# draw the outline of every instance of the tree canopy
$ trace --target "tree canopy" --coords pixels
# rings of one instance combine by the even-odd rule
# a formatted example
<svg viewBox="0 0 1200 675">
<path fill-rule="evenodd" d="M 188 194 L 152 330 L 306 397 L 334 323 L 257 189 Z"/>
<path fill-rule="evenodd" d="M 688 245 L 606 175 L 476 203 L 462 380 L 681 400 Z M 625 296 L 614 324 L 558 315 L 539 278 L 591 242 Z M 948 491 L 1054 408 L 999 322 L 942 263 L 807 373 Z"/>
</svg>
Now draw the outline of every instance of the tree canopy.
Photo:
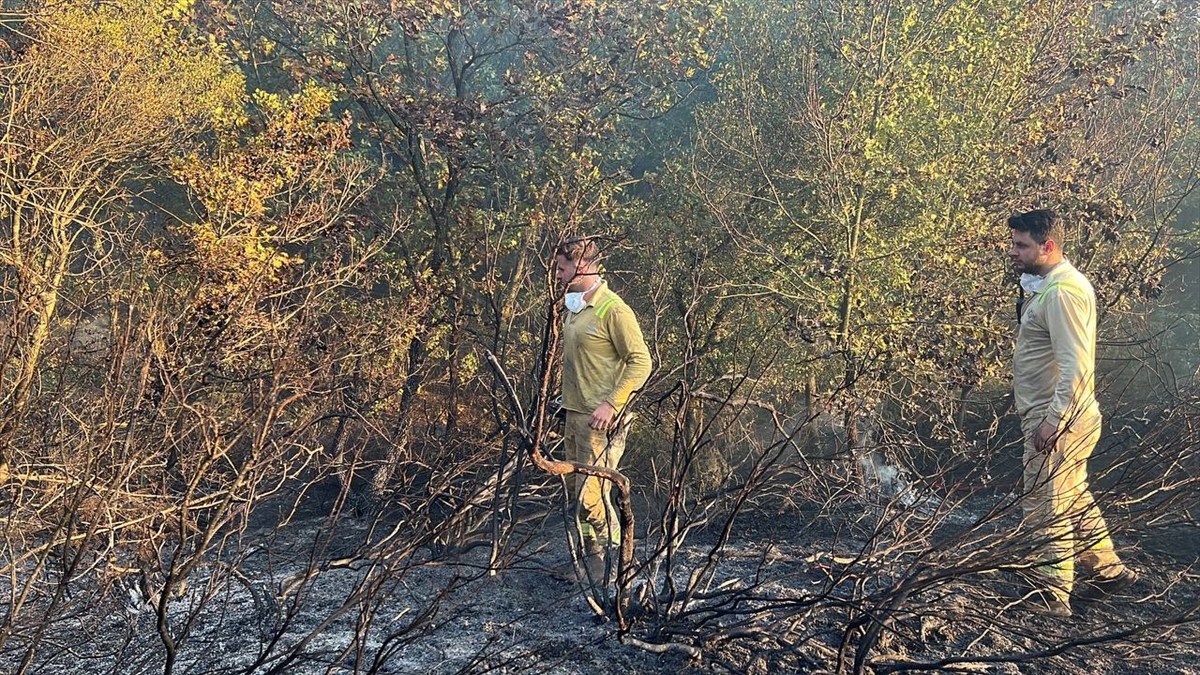
<svg viewBox="0 0 1200 675">
<path fill-rule="evenodd" d="M 1066 254 L 1095 284 L 1101 312 L 1101 395 L 1124 453 L 1111 459 L 1128 527 L 1145 532 L 1194 521 L 1195 493 L 1195 308 L 1168 306 L 1195 286 L 1200 38 L 1195 9 L 1186 2 L 739 0 L 64 0 L 8 3 L 0 21 L 0 483 L 9 610 L 0 623 L 0 659 L 25 672 L 60 663 L 54 631 L 131 593 L 153 606 L 155 649 L 137 663 L 169 672 L 198 653 L 190 640 L 220 588 L 245 585 L 259 611 L 279 618 L 242 668 L 281 671 L 315 655 L 317 636 L 339 621 L 358 620 L 353 649 L 380 662 L 436 625 L 438 600 L 398 616 L 382 638 L 372 631 L 411 570 L 487 547 L 486 572 L 519 566 L 561 488 L 528 464 L 555 380 L 553 248 L 569 236 L 595 236 L 605 249 L 604 273 L 642 321 L 657 369 L 637 399 L 630 460 L 645 545 L 643 638 L 711 645 L 761 639 L 749 609 L 760 600 L 798 624 L 811 607 L 842 640 L 830 667 L 860 670 L 919 593 L 1003 567 L 1005 511 L 959 500 L 998 468 L 1015 432 L 1005 417 L 1017 287 L 1007 258 L 1007 215 L 1040 206 L 1057 209 L 1067 226 Z M 867 542 L 820 595 L 762 599 L 750 585 L 724 605 L 717 576 L 731 534 L 748 513 L 799 513 Z M 250 579 L 254 532 L 283 532 L 307 516 L 321 521 L 303 568 L 267 594 Z M 321 575 L 350 568 L 361 576 L 309 626 L 297 629 L 286 603 L 309 606 Z M 885 466 L 939 503 L 918 515 L 909 496 L 871 497 L 869 467 Z M 701 529 L 717 542 L 703 562 L 681 562 L 681 548 Z M 796 669 L 815 633 L 794 644 L 771 643 Z M 987 514 L 966 534 L 948 514 L 969 506 Z M 1187 561 L 1167 565 L 1184 579 Z"/>
</svg>

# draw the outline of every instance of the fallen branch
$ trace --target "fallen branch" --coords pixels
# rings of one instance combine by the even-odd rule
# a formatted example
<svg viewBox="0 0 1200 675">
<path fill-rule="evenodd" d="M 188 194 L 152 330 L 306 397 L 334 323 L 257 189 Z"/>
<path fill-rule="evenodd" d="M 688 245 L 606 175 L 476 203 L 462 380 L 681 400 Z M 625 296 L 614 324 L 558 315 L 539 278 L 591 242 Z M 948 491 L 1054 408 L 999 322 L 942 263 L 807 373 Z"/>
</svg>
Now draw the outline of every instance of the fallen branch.
<svg viewBox="0 0 1200 675">
<path fill-rule="evenodd" d="M 620 639 L 622 643 L 631 646 L 659 655 L 666 654 L 672 652 L 680 652 L 693 659 L 700 659 L 702 655 L 701 650 L 696 647 L 678 642 L 658 643 L 652 643 L 640 640 L 629 635 L 623 635 Z"/>
</svg>

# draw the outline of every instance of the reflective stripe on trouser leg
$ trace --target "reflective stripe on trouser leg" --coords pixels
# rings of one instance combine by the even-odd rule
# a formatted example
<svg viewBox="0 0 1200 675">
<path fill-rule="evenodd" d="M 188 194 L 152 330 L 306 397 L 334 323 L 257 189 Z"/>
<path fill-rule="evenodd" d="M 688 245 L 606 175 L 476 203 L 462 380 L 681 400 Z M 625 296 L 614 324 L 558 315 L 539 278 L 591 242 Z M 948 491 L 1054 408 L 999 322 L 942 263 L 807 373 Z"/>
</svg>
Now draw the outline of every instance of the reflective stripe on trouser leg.
<svg viewBox="0 0 1200 675">
<path fill-rule="evenodd" d="M 602 545 L 617 544 L 620 540 L 620 525 L 612 494 L 613 487 L 610 481 L 596 477 L 571 474 L 570 479 L 572 494 L 576 502 L 581 534 L 585 537 L 593 538 Z M 617 469 L 624 451 L 626 431 L 625 427 L 614 433 L 610 439 L 607 433 L 592 430 L 588 425 L 590 415 L 568 411 L 566 420 L 565 439 L 566 458 L 571 461 Z"/>
</svg>

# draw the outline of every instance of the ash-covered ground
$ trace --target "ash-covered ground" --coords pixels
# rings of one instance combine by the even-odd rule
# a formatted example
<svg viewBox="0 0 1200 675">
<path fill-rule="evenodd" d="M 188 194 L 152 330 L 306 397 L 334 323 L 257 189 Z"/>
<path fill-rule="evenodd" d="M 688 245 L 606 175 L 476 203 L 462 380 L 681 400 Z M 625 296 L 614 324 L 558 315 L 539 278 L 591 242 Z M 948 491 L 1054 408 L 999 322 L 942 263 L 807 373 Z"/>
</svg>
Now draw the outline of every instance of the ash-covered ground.
<svg viewBox="0 0 1200 675">
<path fill-rule="evenodd" d="M 18 624 L 1 656 L 3 672 L 70 673 L 162 673 L 223 673 L 607 673 L 798 672 L 853 671 L 857 646 L 873 623 L 862 620 L 877 591 L 913 572 L 914 556 L 893 555 L 866 531 L 840 527 L 809 513 L 747 514 L 719 549 L 720 527 L 696 532 L 669 555 L 675 587 L 667 583 L 663 564 L 647 590 L 648 572 L 643 568 L 633 584 L 638 612 L 624 641 L 613 618 L 599 618 L 571 577 L 565 530 L 555 515 L 530 521 L 507 542 L 500 571 L 489 572 L 490 545 L 434 556 L 424 547 L 403 559 L 378 554 L 349 555 L 374 536 L 364 518 L 331 522 L 315 517 L 247 532 L 224 547 L 238 555 L 216 553 L 183 592 L 169 601 L 163 625 L 144 593 L 130 580 L 94 585 L 65 600 L 52 622 Z M 930 580 L 893 607 L 860 664 L 864 672 L 903 672 L 935 666 L 966 672 L 1025 673 L 1200 673 L 1200 632 L 1194 624 L 1199 597 L 1193 563 L 1197 544 L 1187 530 L 1158 530 L 1153 538 L 1122 542 L 1127 557 L 1143 577 L 1122 597 L 1075 603 L 1076 616 L 1068 620 L 1046 618 L 1007 604 L 1017 590 L 1011 577 L 995 572 L 964 572 Z M 992 504 L 983 496 L 946 518 L 946 526 L 969 530 Z M 638 560 L 665 559 L 644 537 L 637 548 Z M 646 646 L 687 645 L 656 654 Z M 169 649 L 159 629 L 165 624 L 174 642 Z M 679 596 L 696 577 L 690 597 Z M 676 602 L 663 600 L 675 589 Z"/>
</svg>

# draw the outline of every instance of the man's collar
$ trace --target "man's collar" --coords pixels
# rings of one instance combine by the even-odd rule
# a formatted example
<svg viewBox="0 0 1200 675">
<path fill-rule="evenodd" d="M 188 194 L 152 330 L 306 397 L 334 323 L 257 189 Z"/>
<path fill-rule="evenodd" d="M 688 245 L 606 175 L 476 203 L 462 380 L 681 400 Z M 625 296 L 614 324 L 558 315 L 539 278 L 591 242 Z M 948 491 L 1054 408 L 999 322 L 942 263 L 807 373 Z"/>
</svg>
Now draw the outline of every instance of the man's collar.
<svg viewBox="0 0 1200 675">
<path fill-rule="evenodd" d="M 601 297 L 608 289 L 606 279 L 601 278 L 599 284 L 589 299 L 585 297 L 587 306 L 595 306 L 597 303 L 597 299 Z"/>
<path fill-rule="evenodd" d="M 1046 285 L 1046 281 L 1052 276 L 1071 267 L 1069 260 L 1065 256 L 1062 259 L 1047 271 L 1045 275 L 1036 275 L 1024 272 L 1021 276 L 1020 283 L 1022 287 L 1027 293 L 1034 294 L 1040 293 Z"/>
</svg>

